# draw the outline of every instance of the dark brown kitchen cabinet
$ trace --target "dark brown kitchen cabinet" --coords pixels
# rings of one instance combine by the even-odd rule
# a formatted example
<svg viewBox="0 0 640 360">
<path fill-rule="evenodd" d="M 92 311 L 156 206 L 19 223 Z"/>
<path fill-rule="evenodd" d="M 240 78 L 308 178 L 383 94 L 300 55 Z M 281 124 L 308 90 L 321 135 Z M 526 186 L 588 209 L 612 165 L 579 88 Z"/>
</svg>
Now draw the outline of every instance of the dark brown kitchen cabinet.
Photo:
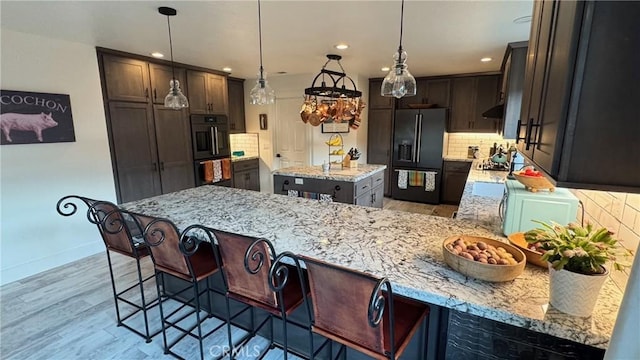
<svg viewBox="0 0 640 360">
<path fill-rule="evenodd" d="M 640 61 L 638 46 L 640 42 L 640 6 L 637 2 L 593 1 L 580 2 L 560 1 L 535 2 L 521 118 L 519 150 L 555 181 L 557 186 L 627 192 L 640 192 L 640 172 L 630 170 L 639 163 L 640 143 L 636 139 L 640 131 L 639 113 L 637 103 L 640 98 L 640 76 L 637 65 Z"/>
<path fill-rule="evenodd" d="M 246 132 L 245 119 L 244 84 L 244 80 L 229 78 L 227 79 L 229 106 L 229 127 L 230 133 L 242 133 Z"/>
<path fill-rule="evenodd" d="M 485 76 L 460 77 L 452 79 L 451 113 L 449 127 L 449 132 L 479 132 L 484 133 L 497 131 L 498 123 L 498 119 L 486 118 L 482 117 L 483 112 L 497 104 L 498 100 L 500 77 L 499 75 L 489 75 Z"/>
<path fill-rule="evenodd" d="M 170 82 L 173 78 L 174 72 L 170 66 L 161 65 L 159 64 L 149 63 L 149 69 L 151 85 L 150 96 L 153 103 L 158 104 L 164 104 L 164 98 L 168 95 L 170 87 Z M 179 82 L 183 94 L 189 98 L 188 92 L 186 88 L 186 73 L 185 69 L 176 67 L 175 70 L 175 77 Z"/>
<path fill-rule="evenodd" d="M 468 176 L 470 170 L 471 162 L 455 161 L 445 161 L 443 171 L 443 185 L 441 197 L 441 201 L 442 203 L 459 205 L 464 189 Z"/>
<path fill-rule="evenodd" d="M 501 135 L 506 139 L 515 139 L 517 135 L 517 125 L 520 118 L 522 101 L 528 42 L 508 43 L 502 67 L 503 77 L 502 88 L 500 97 L 504 107 L 503 112 L 501 131 Z"/>
<path fill-rule="evenodd" d="M 244 160 L 233 162 L 233 180 L 234 188 L 249 190 L 260 191 L 259 163 L 258 159 L 252 159 L 248 160 Z"/>
<path fill-rule="evenodd" d="M 193 167 L 193 158 L 191 150 L 191 135 L 189 118 L 186 110 L 175 111 L 156 104 L 154 107 L 155 131 L 159 164 L 159 170 L 162 193 L 168 193 L 194 187 L 195 183 Z"/>
<path fill-rule="evenodd" d="M 394 107 L 395 103 L 395 97 L 386 97 L 381 95 L 381 91 L 382 79 L 378 80 L 370 80 L 369 85 L 369 109 L 390 109 Z"/>
<path fill-rule="evenodd" d="M 190 104 L 190 113 L 195 114 L 228 114 L 228 96 L 227 81 L 225 76 L 215 74 L 206 72 L 187 70 L 187 86 L 190 96 L 189 100 Z"/>
<path fill-rule="evenodd" d="M 452 80 L 452 106 L 449 127 L 449 132 L 464 132 L 471 131 L 473 125 L 472 123 L 475 116 L 475 99 L 476 79 L 471 77 L 465 77 L 461 78 L 457 78 Z"/>
<path fill-rule="evenodd" d="M 129 102 L 109 102 L 109 124 L 112 155 L 119 202 L 126 202 L 193 187 L 194 183 L 194 176 L 190 146 L 190 133 L 188 116 L 185 110 L 177 111 L 158 106 L 153 107 L 149 104 Z"/>
<path fill-rule="evenodd" d="M 390 178 L 389 174 L 391 170 L 392 139 L 393 127 L 393 117 L 394 111 L 391 109 L 369 109 L 368 120 L 367 161 L 370 164 L 374 164 L 387 165 L 387 169 L 384 170 L 385 176 L 384 175 L 383 194 L 390 196 L 391 194 Z"/>
<path fill-rule="evenodd" d="M 102 56 L 102 63 L 105 83 L 104 84 L 105 93 L 108 100 L 121 101 L 141 102 L 145 103 L 149 101 L 150 93 L 149 86 L 149 74 L 148 63 L 144 61 L 117 56 L 109 55 Z"/>
<path fill-rule="evenodd" d="M 451 79 L 416 79 L 416 96 L 406 97 L 398 99 L 397 106 L 398 109 L 405 109 L 410 108 L 408 104 L 434 104 L 438 107 L 450 107 Z"/>
<path fill-rule="evenodd" d="M 109 119 L 108 123 L 113 167 L 116 180 L 116 186 L 119 202 L 127 202 L 161 194 L 161 184 L 158 174 L 159 168 L 153 119 L 153 110 L 151 105 L 146 103 L 122 102 L 109 102 Z"/>
</svg>

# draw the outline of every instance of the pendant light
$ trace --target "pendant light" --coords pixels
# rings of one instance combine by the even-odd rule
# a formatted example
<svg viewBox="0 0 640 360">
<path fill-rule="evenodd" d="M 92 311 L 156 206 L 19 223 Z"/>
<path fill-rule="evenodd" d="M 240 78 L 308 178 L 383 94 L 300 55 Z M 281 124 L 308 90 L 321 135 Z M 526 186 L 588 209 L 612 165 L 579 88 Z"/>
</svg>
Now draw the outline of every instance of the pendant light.
<svg viewBox="0 0 640 360">
<path fill-rule="evenodd" d="M 179 82 L 175 76 L 175 72 L 173 58 L 172 41 L 170 23 L 170 16 L 174 16 L 178 13 L 175 9 L 168 7 L 159 7 L 158 10 L 160 14 L 167 16 L 167 19 L 169 38 L 171 59 L 172 79 L 169 84 L 170 86 L 169 92 L 165 98 L 164 102 L 164 106 L 175 110 L 180 110 L 189 106 L 188 100 L 181 90 Z"/>
<path fill-rule="evenodd" d="M 406 64 L 407 54 L 402 47 L 404 0 L 402 0 L 401 11 L 400 41 L 398 51 L 394 55 L 394 67 L 392 68 L 384 79 L 381 88 L 381 96 L 393 96 L 397 98 L 400 98 L 404 96 L 412 96 L 416 95 L 416 80 L 409 72 Z"/>
<path fill-rule="evenodd" d="M 273 89 L 268 85 L 263 67 L 262 50 L 261 20 L 261 13 L 260 0 L 258 0 L 258 10 L 259 32 L 259 40 L 260 62 L 260 66 L 259 70 L 258 77 L 256 84 L 250 91 L 250 103 L 254 105 L 258 105 L 273 104 L 275 101 L 275 93 Z"/>
</svg>

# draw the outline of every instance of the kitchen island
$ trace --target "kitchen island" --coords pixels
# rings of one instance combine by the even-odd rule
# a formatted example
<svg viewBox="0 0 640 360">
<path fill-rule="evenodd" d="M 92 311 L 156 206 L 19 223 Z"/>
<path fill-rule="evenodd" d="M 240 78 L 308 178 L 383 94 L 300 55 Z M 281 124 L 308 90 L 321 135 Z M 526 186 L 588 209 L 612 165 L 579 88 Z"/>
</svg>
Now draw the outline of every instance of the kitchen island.
<svg viewBox="0 0 640 360">
<path fill-rule="evenodd" d="M 382 208 L 384 195 L 384 178 L 386 165 L 380 165 L 364 164 L 357 167 L 332 168 L 328 171 L 323 171 L 322 166 L 288 167 L 273 171 L 274 181 L 274 193 L 288 196 L 309 198 L 326 201 L 332 201 L 371 207 Z"/>
<path fill-rule="evenodd" d="M 441 245 L 443 240 L 452 235 L 463 234 L 488 237 L 503 241 L 507 240 L 488 228 L 473 221 L 436 217 L 425 215 L 327 202 L 213 186 L 203 186 L 123 204 L 124 208 L 149 215 L 169 218 L 180 228 L 196 223 L 249 236 L 263 237 L 273 242 L 276 252 L 290 251 L 373 274 L 389 278 L 398 294 L 453 311 L 544 334 L 603 349 L 607 348 L 622 296 L 621 292 L 609 279 L 604 285 L 591 318 L 574 317 L 559 312 L 548 305 L 548 283 L 547 270 L 527 265 L 523 273 L 513 281 L 501 283 L 490 283 L 469 278 L 449 268 L 444 262 Z"/>
</svg>

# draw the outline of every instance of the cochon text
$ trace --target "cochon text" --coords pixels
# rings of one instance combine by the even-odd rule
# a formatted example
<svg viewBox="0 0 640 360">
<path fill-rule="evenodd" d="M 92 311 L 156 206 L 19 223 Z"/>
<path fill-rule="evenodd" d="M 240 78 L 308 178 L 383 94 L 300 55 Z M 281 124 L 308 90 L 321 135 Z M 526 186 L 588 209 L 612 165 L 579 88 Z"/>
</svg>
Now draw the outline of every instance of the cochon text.
<svg viewBox="0 0 640 360">
<path fill-rule="evenodd" d="M 47 109 L 52 111 L 56 111 L 64 113 L 68 110 L 68 106 L 63 105 L 53 100 L 49 99 L 40 98 L 36 96 L 26 95 L 2 95 L 0 98 L 0 103 L 3 105 L 9 105 L 13 104 L 18 105 L 30 105 L 43 107 Z"/>
</svg>

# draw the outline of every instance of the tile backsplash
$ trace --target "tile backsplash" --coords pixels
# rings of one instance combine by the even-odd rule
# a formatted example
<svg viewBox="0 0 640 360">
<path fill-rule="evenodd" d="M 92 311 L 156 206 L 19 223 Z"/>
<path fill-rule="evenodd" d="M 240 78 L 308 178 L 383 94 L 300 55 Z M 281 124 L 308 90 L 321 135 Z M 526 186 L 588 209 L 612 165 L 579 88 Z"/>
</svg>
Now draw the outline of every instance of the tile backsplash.
<svg viewBox="0 0 640 360">
<path fill-rule="evenodd" d="M 590 190 L 574 189 L 570 189 L 583 203 L 585 212 L 584 221 L 589 222 L 597 226 L 605 227 L 615 233 L 614 237 L 619 240 L 621 245 L 635 254 L 638 248 L 640 241 L 640 194 L 622 193 Z M 629 268 L 622 271 L 610 271 L 610 276 L 615 283 L 623 290 L 624 290 L 629 277 Z M 624 262 L 632 263 L 633 259 L 626 259 Z"/>
<path fill-rule="evenodd" d="M 240 134 L 230 134 L 230 147 L 232 152 L 237 151 L 244 151 L 246 156 L 254 157 L 255 156 L 259 156 L 259 147 L 258 134 L 254 133 L 242 133 Z"/>
<path fill-rule="evenodd" d="M 447 156 L 466 158 L 469 146 L 479 146 L 481 158 L 489 157 L 489 150 L 493 145 L 494 143 L 506 145 L 514 142 L 514 140 L 503 139 L 501 135 L 489 133 L 449 133 L 448 137 Z"/>
</svg>

